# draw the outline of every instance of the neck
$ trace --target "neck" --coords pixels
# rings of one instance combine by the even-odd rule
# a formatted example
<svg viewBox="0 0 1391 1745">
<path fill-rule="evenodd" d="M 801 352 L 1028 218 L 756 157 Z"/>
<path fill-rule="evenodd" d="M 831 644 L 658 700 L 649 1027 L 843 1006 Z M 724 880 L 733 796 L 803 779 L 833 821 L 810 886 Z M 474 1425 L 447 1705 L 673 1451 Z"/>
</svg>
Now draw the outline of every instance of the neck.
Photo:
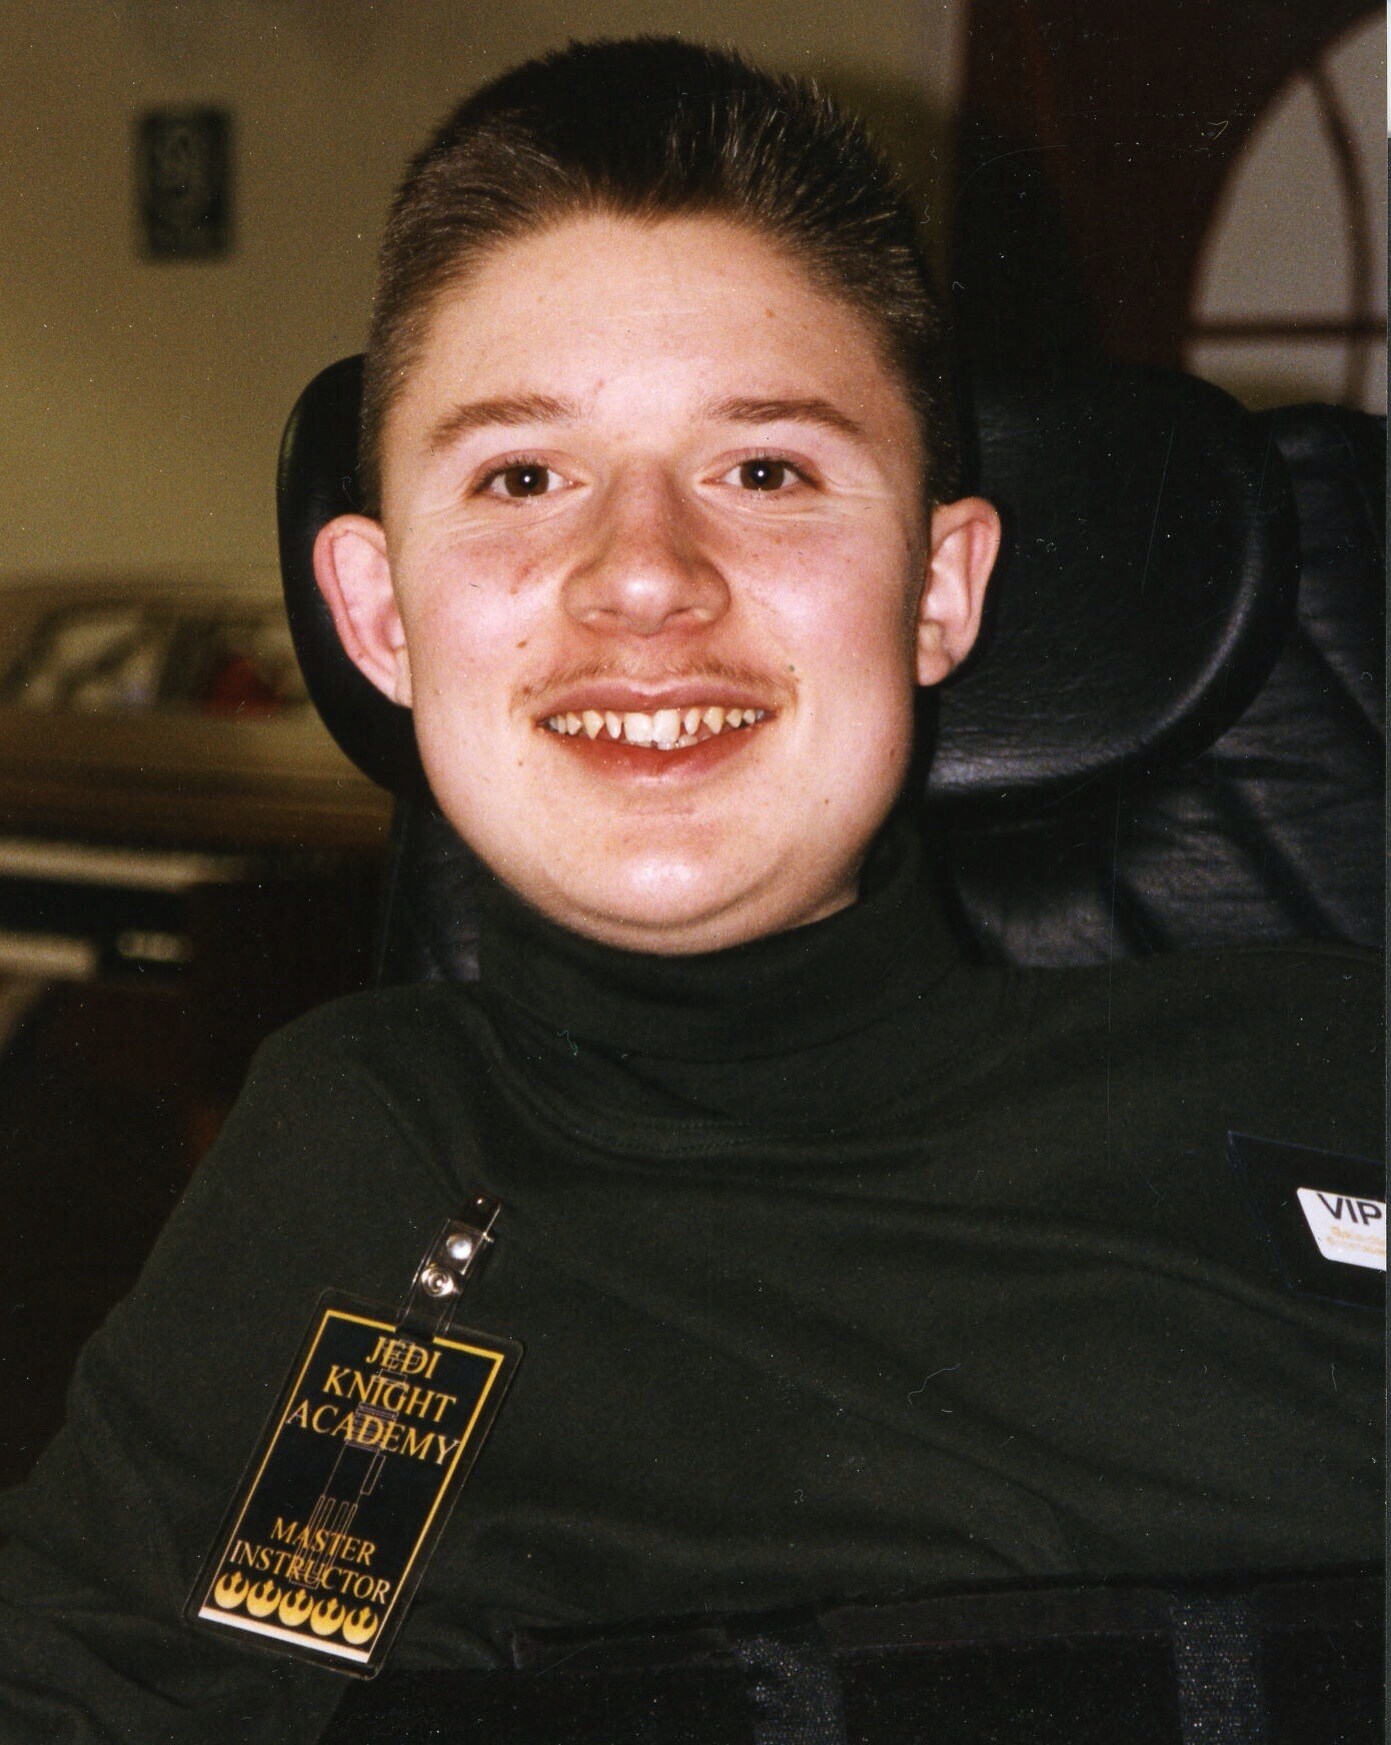
<svg viewBox="0 0 1391 1745">
<path fill-rule="evenodd" d="M 482 996 L 536 1082 L 549 1082 L 570 1107 L 590 1097 L 610 1108 L 616 1099 L 655 1117 L 692 1113 L 704 1119 L 746 1115 L 751 1107 L 782 1124 L 819 1123 L 885 1095 L 888 1060 L 875 1037 L 894 1016 L 917 1006 L 961 965 L 961 954 L 924 867 L 918 835 L 907 819 L 897 819 L 881 834 L 865 864 L 860 898 L 809 924 L 722 950 L 672 956 L 617 949 L 560 928 L 497 887 L 485 905 L 480 959 Z"/>
</svg>

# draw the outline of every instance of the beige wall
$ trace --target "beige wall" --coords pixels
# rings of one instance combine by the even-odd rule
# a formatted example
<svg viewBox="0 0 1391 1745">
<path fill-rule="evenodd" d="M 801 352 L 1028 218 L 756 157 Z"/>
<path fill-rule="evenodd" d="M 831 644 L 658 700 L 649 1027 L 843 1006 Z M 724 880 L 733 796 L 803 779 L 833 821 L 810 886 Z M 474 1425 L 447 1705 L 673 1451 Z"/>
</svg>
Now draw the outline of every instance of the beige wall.
<svg viewBox="0 0 1391 1745">
<path fill-rule="evenodd" d="M 272 475 L 280 427 L 298 389 L 319 366 L 361 345 L 376 233 L 400 163 L 450 101 L 507 64 L 573 35 L 658 30 L 736 41 L 771 64 L 819 72 L 886 122 L 883 130 L 927 190 L 942 173 L 935 147 L 956 81 L 959 0 L 881 0 L 871 9 L 802 0 L 568 1 L 330 0 L 23 0 L 0 9 L 5 101 L 0 107 L 0 432 L 0 579 L 38 571 L 180 565 L 261 565 L 274 561 Z M 133 237 L 130 135 L 134 114 L 151 104 L 224 103 L 235 115 L 236 250 L 227 262 L 151 264 L 137 258 Z"/>
</svg>

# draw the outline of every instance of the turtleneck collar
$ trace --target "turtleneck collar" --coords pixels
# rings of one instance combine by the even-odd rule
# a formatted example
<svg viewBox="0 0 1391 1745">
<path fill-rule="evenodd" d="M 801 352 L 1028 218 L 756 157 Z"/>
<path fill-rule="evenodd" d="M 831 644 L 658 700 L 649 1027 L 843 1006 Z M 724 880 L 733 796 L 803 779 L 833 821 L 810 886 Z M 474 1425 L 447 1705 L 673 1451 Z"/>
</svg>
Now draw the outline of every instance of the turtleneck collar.
<svg viewBox="0 0 1391 1745">
<path fill-rule="evenodd" d="M 823 920 L 722 951 L 686 956 L 649 955 L 607 947 L 558 927 L 495 884 L 484 899 L 480 954 L 480 994 L 535 1085 L 537 1072 L 573 1107 L 579 1102 L 651 1116 L 744 1120 L 751 1109 L 779 1126 L 819 1125 L 881 1099 L 893 1081 L 884 1078 L 886 1031 L 896 1017 L 921 1018 L 923 1006 L 962 965 L 963 953 L 945 915 L 912 820 L 897 814 L 877 840 L 865 868 L 859 901 Z"/>
</svg>

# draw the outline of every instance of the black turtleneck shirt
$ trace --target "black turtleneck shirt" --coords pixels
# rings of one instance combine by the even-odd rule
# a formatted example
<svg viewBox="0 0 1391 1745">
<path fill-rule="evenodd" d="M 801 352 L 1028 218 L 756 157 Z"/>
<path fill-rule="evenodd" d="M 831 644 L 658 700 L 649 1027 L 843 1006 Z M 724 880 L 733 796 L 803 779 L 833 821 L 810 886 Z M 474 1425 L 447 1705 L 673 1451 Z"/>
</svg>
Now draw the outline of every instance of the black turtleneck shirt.
<svg viewBox="0 0 1391 1745">
<path fill-rule="evenodd" d="M 1380 1152 L 1379 975 L 1366 954 L 1335 948 L 1251 950 L 1070 971 L 988 970 L 964 961 L 905 841 L 890 838 L 855 906 L 814 925 L 710 956 L 657 959 L 581 941 L 496 893 L 485 917 L 479 986 L 418 986 L 359 995 L 305 1018 L 266 1045 L 223 1136 L 190 1187 L 138 1286 L 83 1354 L 63 1433 L 0 1521 L 12 1541 L 0 1574 L 0 1739 L 178 1744 L 315 1739 L 341 1697 L 342 1678 L 190 1629 L 179 1613 L 321 1292 L 331 1286 L 392 1305 L 434 1232 L 479 1188 L 503 1202 L 495 1248 L 461 1312 L 468 1325 L 520 1339 L 526 1354 L 394 1651 L 398 1666 L 490 1665 L 514 1628 L 906 1595 L 973 1583 L 1309 1568 L 1378 1556 L 1379 1330 L 1370 1314 L 1290 1291 L 1225 1155 L 1228 1130 L 1364 1157 Z"/>
</svg>

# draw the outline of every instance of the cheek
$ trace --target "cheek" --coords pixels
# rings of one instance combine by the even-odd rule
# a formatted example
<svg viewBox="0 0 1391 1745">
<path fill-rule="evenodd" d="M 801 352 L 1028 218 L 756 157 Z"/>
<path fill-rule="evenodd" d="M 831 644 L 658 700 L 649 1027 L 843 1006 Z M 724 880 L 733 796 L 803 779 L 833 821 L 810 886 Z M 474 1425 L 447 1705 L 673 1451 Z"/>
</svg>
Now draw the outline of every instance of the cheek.
<svg viewBox="0 0 1391 1745">
<path fill-rule="evenodd" d="M 402 613 L 417 693 L 438 698 L 444 692 L 464 703 L 481 691 L 495 693 L 500 679 L 526 669 L 529 651 L 538 646 L 541 615 L 531 606 L 524 605 L 508 582 L 480 569 L 472 571 L 451 570 L 448 581 L 405 591 Z"/>
<path fill-rule="evenodd" d="M 806 692 L 806 701 L 818 708 L 840 704 L 839 711 L 869 718 L 864 724 L 872 728 L 886 711 L 892 714 L 911 707 L 916 684 L 915 600 L 910 604 L 905 601 L 906 590 L 898 578 L 879 577 L 852 587 L 832 586 L 819 599 L 798 601 L 783 617 L 784 643 L 797 667 L 797 680 Z"/>
<path fill-rule="evenodd" d="M 884 665 L 897 683 L 901 666 L 911 677 L 921 583 L 920 561 L 900 528 L 875 525 L 868 527 L 789 527 L 746 542 L 742 550 L 727 553 L 747 582 L 748 598 L 808 654 L 831 664 L 855 662 L 867 670 Z"/>
<path fill-rule="evenodd" d="M 805 698 L 817 721 L 826 752 L 828 771 L 834 771 L 849 806 L 893 796 L 909 768 L 915 725 L 916 667 L 916 596 L 910 601 L 902 574 L 878 574 L 835 599 L 827 611 L 806 617 L 800 651 L 806 674 Z"/>
</svg>

